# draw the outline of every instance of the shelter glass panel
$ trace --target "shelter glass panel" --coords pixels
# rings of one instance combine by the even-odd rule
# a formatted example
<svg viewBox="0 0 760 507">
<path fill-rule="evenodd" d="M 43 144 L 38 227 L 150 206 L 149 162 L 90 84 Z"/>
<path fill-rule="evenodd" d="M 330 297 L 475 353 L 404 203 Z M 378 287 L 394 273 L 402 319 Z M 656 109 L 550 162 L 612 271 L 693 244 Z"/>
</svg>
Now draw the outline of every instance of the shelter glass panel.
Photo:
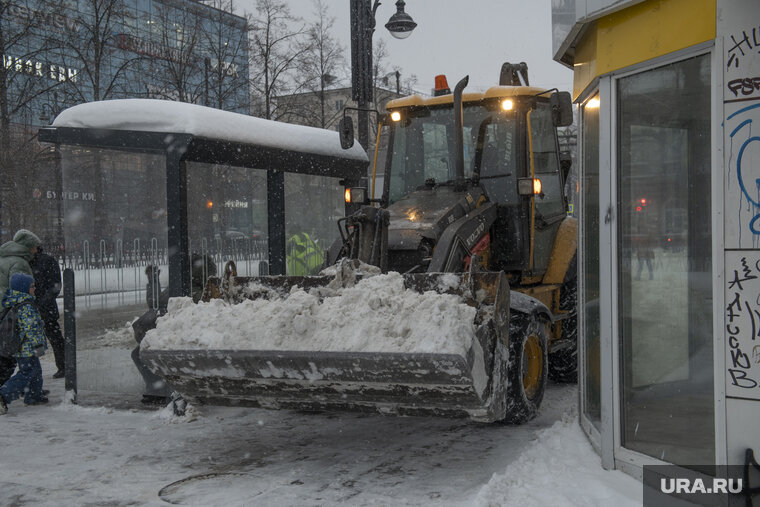
<svg viewBox="0 0 760 507">
<path fill-rule="evenodd" d="M 599 213 L 600 201 L 599 188 L 599 110 L 599 94 L 583 104 L 582 113 L 583 172 L 581 182 L 582 201 L 583 205 L 581 217 L 582 222 L 581 249 L 583 284 L 580 307 L 583 315 L 583 331 L 584 377 L 582 381 L 584 413 L 596 428 L 601 431 L 601 398 L 600 381 L 601 377 L 600 348 L 600 315 L 599 311 L 600 285 L 600 263 L 599 236 L 600 232 Z"/>
<path fill-rule="evenodd" d="M 336 239 L 340 238 L 337 221 L 345 216 L 344 187 L 339 184 L 339 179 L 320 176 L 289 173 L 285 173 L 286 259 L 286 275 L 315 275 L 322 269 L 325 254 Z"/>
<path fill-rule="evenodd" d="M 709 56 L 700 56 L 619 79 L 618 84 L 618 126 L 618 251 L 621 422 L 623 446 L 668 462 L 685 465 L 713 464 L 715 460 L 713 378 L 711 243 L 711 113 L 710 104 L 711 76 Z"/>
<path fill-rule="evenodd" d="M 187 203 L 189 248 L 193 267 L 191 271 L 191 286 L 194 296 L 198 296 L 208 276 L 220 275 L 227 261 L 234 261 L 239 276 L 258 276 L 260 262 L 268 260 L 268 228 L 266 170 L 200 163 L 187 163 Z"/>
<path fill-rule="evenodd" d="M 77 373 L 79 391 L 143 393 L 145 385 L 132 360 L 131 354 L 137 344 L 130 324 L 157 302 L 161 288 L 168 286 L 168 278 L 165 158 L 161 155 L 64 146 L 61 150 L 61 190 L 50 198 L 59 199 L 63 213 L 63 265 L 74 270 L 76 295 Z M 146 272 L 151 265 L 156 267 L 155 278 L 149 279 Z"/>
</svg>

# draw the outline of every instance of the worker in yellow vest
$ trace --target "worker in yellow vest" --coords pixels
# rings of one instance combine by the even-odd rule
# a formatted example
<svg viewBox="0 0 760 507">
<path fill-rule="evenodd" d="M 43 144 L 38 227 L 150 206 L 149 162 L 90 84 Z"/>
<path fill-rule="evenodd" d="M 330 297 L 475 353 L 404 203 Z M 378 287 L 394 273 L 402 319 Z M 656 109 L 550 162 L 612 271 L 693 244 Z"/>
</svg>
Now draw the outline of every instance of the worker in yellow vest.
<svg viewBox="0 0 760 507">
<path fill-rule="evenodd" d="M 286 242 L 286 260 L 287 274 L 293 276 L 298 276 L 317 275 L 322 268 L 324 260 L 324 253 L 317 241 L 312 239 L 306 232 L 293 234 Z"/>
</svg>

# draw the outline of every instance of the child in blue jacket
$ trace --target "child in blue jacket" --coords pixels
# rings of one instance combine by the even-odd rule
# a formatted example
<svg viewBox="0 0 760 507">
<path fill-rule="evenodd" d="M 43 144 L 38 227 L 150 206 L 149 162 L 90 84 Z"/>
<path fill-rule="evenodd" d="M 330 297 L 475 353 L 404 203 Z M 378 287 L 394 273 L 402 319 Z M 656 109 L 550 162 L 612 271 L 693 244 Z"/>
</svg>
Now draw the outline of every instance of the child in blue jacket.
<svg viewBox="0 0 760 507">
<path fill-rule="evenodd" d="M 5 293 L 2 300 L 2 307 L 9 308 L 22 303 L 18 308 L 18 326 L 21 349 L 15 356 L 18 366 L 18 372 L 7 381 L 0 389 L 0 415 L 5 414 L 9 403 L 23 395 L 25 404 L 30 405 L 47 403 L 48 399 L 43 393 L 43 385 L 42 370 L 39 357 L 43 355 L 47 347 L 43 321 L 35 303 L 34 295 L 35 291 L 34 278 L 28 274 L 16 273 L 10 279 L 10 287 Z"/>
</svg>

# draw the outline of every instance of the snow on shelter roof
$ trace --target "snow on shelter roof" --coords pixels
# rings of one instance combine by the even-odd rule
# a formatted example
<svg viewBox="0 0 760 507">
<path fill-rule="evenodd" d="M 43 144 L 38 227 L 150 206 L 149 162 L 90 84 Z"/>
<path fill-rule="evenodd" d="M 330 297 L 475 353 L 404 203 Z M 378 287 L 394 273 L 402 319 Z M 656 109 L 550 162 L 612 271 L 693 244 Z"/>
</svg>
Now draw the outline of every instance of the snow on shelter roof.
<svg viewBox="0 0 760 507">
<path fill-rule="evenodd" d="M 367 165 L 368 157 L 360 144 L 355 142 L 352 148 L 345 150 L 341 148 L 338 133 L 334 131 L 274 121 L 187 103 L 150 99 L 121 99 L 86 103 L 74 106 L 61 112 L 52 124 L 52 129 L 67 128 L 113 131 L 176 134 L 183 134 L 204 140 L 226 143 L 235 143 L 278 153 L 294 152 L 327 161 L 333 159 Z M 312 172 L 297 170 L 293 172 Z"/>
</svg>

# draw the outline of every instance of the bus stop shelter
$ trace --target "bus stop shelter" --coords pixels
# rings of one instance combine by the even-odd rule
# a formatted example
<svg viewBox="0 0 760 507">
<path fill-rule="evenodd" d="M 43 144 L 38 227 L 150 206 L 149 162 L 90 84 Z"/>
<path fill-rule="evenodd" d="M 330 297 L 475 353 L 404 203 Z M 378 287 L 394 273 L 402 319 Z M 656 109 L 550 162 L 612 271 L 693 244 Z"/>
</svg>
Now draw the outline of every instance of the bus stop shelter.
<svg viewBox="0 0 760 507">
<path fill-rule="evenodd" d="M 253 168 L 266 174 L 266 232 L 269 273 L 285 274 L 286 222 L 292 218 L 286 216 L 285 175 L 310 175 L 333 181 L 332 186 L 354 187 L 366 173 L 368 158 L 357 142 L 348 150 L 341 149 L 338 133 L 310 127 L 282 123 L 185 103 L 143 99 L 125 99 L 81 104 L 63 111 L 51 126 L 40 130 L 39 141 L 55 144 L 57 150 L 71 149 L 78 153 L 96 153 L 94 167 L 86 174 L 74 167 L 64 173 L 61 193 L 69 199 L 66 203 L 74 210 L 73 200 L 87 194 L 96 203 L 106 200 L 103 186 L 132 186 L 130 177 L 107 177 L 99 175 L 105 156 L 98 158 L 98 150 L 159 156 L 164 159 L 165 203 L 153 203 L 153 215 L 165 212 L 170 296 L 189 295 L 190 288 L 189 232 L 193 225 L 193 215 L 188 213 L 188 165 L 193 163 L 234 166 L 243 170 Z M 81 213 L 96 222 L 104 216 L 117 217 L 133 205 L 118 202 L 120 194 L 115 193 L 107 205 L 81 207 Z M 66 191 L 67 179 L 85 187 L 98 179 L 98 192 Z M 223 204 L 231 208 L 249 204 L 244 200 L 227 197 Z M 156 180 L 137 194 L 148 195 Z M 205 186 L 219 185 L 209 174 Z M 126 163 L 126 170 L 133 170 L 137 164 Z M 227 181 L 226 185 L 234 189 L 236 181 Z M 346 205 L 345 214 L 352 211 L 351 205 Z M 336 217 L 324 216 L 325 222 Z M 64 239 L 68 230 L 64 223 Z"/>
</svg>

